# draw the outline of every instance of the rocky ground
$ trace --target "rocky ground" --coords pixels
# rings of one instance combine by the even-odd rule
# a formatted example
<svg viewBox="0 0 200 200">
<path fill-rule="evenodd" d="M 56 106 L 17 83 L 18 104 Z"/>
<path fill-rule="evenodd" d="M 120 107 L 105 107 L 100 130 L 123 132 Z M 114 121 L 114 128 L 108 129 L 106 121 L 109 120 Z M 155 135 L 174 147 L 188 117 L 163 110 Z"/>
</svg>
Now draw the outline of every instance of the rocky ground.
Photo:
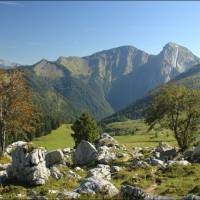
<svg viewBox="0 0 200 200">
<path fill-rule="evenodd" d="M 48 152 L 43 148 L 37 147 L 30 143 L 22 142 L 17 142 L 7 147 L 6 152 L 8 158 L 10 157 L 10 163 L 0 164 L 0 198 L 4 199 L 105 199 L 158 200 L 178 199 L 192 200 L 200 199 L 200 189 L 199 185 L 200 181 L 200 145 L 192 150 L 181 153 L 176 149 L 164 143 L 160 143 L 158 147 L 154 148 L 139 148 L 127 149 L 106 133 L 104 132 L 94 145 L 86 141 L 82 141 L 76 149 L 64 148 Z"/>
</svg>

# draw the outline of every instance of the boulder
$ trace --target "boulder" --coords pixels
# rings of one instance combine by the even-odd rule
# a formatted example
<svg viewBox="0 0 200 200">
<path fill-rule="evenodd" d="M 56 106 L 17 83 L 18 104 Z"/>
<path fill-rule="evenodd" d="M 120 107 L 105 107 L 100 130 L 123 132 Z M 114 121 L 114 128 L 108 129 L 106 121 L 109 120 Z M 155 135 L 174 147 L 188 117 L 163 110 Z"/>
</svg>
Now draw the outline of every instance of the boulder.
<svg viewBox="0 0 200 200">
<path fill-rule="evenodd" d="M 9 156 L 13 150 L 17 147 L 22 146 L 28 143 L 23 141 L 22 141 L 19 141 L 15 142 L 7 146 L 5 151 Z"/>
<path fill-rule="evenodd" d="M 73 158 L 73 160 L 74 164 L 79 165 L 87 165 L 97 160 L 97 151 L 95 147 L 90 143 L 86 141 L 82 140 L 81 143 L 80 143 L 75 151 Z"/>
<path fill-rule="evenodd" d="M 133 161 L 133 166 L 135 167 L 144 168 L 145 169 L 149 167 L 149 164 L 148 163 L 144 161 L 139 159 L 140 158 L 134 158 Z"/>
<path fill-rule="evenodd" d="M 72 148 L 67 147 L 69 148 L 65 148 L 62 150 L 64 154 L 70 154 L 72 150 L 70 149 Z"/>
<path fill-rule="evenodd" d="M 193 151 L 191 156 L 191 160 L 194 162 L 200 162 L 200 145 L 196 146 L 198 147 L 195 147 Z"/>
<path fill-rule="evenodd" d="M 116 154 L 112 152 L 111 151 L 109 147 L 105 146 L 102 146 L 98 148 L 98 152 L 97 159 L 98 163 L 103 164 L 108 164 L 115 159 L 116 159 Z"/>
<path fill-rule="evenodd" d="M 7 179 L 8 177 L 7 176 L 7 172 L 5 171 L 0 171 L 0 184 L 4 183 Z"/>
<path fill-rule="evenodd" d="M 111 169 L 111 173 L 116 173 L 122 170 L 122 167 L 116 166 L 112 166 Z"/>
<path fill-rule="evenodd" d="M 62 151 L 63 150 L 57 149 L 59 150 L 55 150 L 47 153 L 45 157 L 47 167 L 50 167 L 56 164 L 58 164 L 63 163 L 64 159 L 64 155 Z"/>
<path fill-rule="evenodd" d="M 176 149 L 165 143 L 162 142 L 158 144 L 160 145 L 155 149 L 154 154 L 157 159 L 165 161 L 171 160 L 177 156 L 177 152 Z"/>
<path fill-rule="evenodd" d="M 26 144 L 19 146 L 18 146 L 13 150 L 11 154 L 12 158 L 12 162 L 11 166 L 7 169 L 8 177 L 9 179 L 13 179 L 17 181 L 31 185 L 44 185 L 50 175 L 50 171 L 46 167 L 45 157 L 45 153 L 44 149 L 36 148 L 31 144 L 27 143 Z"/>
<path fill-rule="evenodd" d="M 164 166 L 164 161 L 154 158 L 155 157 L 150 157 L 147 162 L 149 164 L 153 166 Z"/>
<path fill-rule="evenodd" d="M 123 199 L 130 200 L 174 200 L 173 198 L 164 196 L 154 196 L 143 191 L 141 188 L 135 187 L 129 185 L 125 185 L 121 187 L 121 194 Z"/>
<path fill-rule="evenodd" d="M 179 161 L 169 161 L 168 164 L 169 166 L 174 165 L 181 165 L 186 166 L 192 164 L 186 160 L 181 160 Z"/>
<path fill-rule="evenodd" d="M 119 192 L 117 188 L 111 183 L 107 180 L 101 179 L 103 178 L 95 177 L 90 177 L 88 178 L 87 178 L 81 183 L 80 187 L 74 190 L 74 192 L 76 192 L 80 194 L 94 195 L 99 194 L 103 196 L 105 198 L 114 198 Z"/>
<path fill-rule="evenodd" d="M 118 149 L 119 147 L 119 145 L 117 141 L 107 133 L 102 133 L 100 137 L 96 142 L 97 147 L 104 146 L 111 147 L 115 147 L 115 145 Z"/>
<path fill-rule="evenodd" d="M 51 167 L 50 170 L 51 176 L 56 179 L 57 179 L 57 180 L 62 178 L 63 176 L 63 175 L 58 168 L 54 166 L 55 167 Z"/>
<path fill-rule="evenodd" d="M 110 180 L 111 178 L 111 173 L 110 169 L 111 170 L 109 165 L 98 164 L 97 167 L 90 170 L 89 169 L 88 175 L 89 177 L 92 176 L 104 179 Z"/>
</svg>

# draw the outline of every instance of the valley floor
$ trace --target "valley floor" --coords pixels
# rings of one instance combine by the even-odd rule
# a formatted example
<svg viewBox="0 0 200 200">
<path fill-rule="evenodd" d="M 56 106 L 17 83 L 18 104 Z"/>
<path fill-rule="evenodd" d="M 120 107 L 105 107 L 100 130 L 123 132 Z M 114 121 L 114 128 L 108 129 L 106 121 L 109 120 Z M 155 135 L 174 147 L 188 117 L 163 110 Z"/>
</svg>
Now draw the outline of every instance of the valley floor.
<svg viewBox="0 0 200 200">
<path fill-rule="evenodd" d="M 137 168 L 132 167 L 132 160 L 118 159 L 112 163 L 112 166 L 118 166 L 123 168 L 117 173 L 112 175 L 111 181 L 118 189 L 124 184 L 137 186 L 141 188 L 146 192 L 153 194 L 171 196 L 178 199 L 189 194 L 193 194 L 200 195 L 200 164 L 197 163 L 184 166 L 182 165 L 174 165 L 167 168 L 163 168 L 159 166 L 152 166 L 145 168 Z M 125 145 L 130 151 L 135 147 L 142 147 L 144 156 L 149 158 L 149 149 L 158 145 L 160 141 L 166 142 L 172 146 L 176 147 L 177 145 L 172 135 L 168 130 L 163 130 L 158 127 L 153 131 L 147 133 L 147 126 L 141 121 L 135 121 L 132 120 L 124 122 L 118 122 L 107 125 L 106 129 L 111 135 L 117 135 L 113 137 L 121 144 Z M 49 191 L 54 190 L 64 191 L 65 189 L 69 191 L 79 186 L 81 181 L 87 174 L 88 168 L 75 172 L 82 177 L 80 181 L 72 177 L 69 182 L 66 175 L 71 170 L 69 166 L 62 166 L 58 168 L 64 175 L 63 179 L 56 180 L 51 177 L 45 186 L 38 186 L 33 188 L 21 185 L 12 184 L 0 186 L 0 194 L 3 194 L 3 198 L 13 198 L 20 194 L 26 194 L 30 192 L 34 189 L 38 194 L 46 196 L 50 198 L 55 198 L 55 194 L 50 194 Z M 69 124 L 66 124 L 55 130 L 51 134 L 38 138 L 33 141 L 36 145 L 44 147 L 49 150 L 61 149 L 75 146 L 71 135 L 72 131 Z M 4 163 L 1 159 L 0 162 Z M 84 198 L 88 200 L 88 197 Z"/>
</svg>

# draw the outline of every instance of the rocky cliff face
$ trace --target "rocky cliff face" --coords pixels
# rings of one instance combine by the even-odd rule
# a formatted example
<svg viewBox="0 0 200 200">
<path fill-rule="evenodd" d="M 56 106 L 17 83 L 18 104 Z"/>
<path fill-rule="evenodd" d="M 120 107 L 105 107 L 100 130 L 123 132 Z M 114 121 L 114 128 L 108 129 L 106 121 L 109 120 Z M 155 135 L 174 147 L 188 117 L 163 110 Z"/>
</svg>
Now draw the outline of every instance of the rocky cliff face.
<svg viewBox="0 0 200 200">
<path fill-rule="evenodd" d="M 186 71 L 195 65 L 200 63 L 200 59 L 191 52 L 191 51 L 184 47 L 174 43 L 167 43 L 158 55 L 151 55 L 132 46 L 123 46 L 99 52 L 86 57 L 60 57 L 56 62 L 51 62 L 44 60 L 34 65 L 34 72 L 36 76 L 45 79 L 46 85 L 52 86 L 52 80 L 53 82 L 53 88 L 57 91 L 61 91 L 63 96 L 70 98 L 72 93 L 73 97 L 73 102 L 77 102 L 76 106 L 82 104 L 78 102 L 83 99 L 78 95 L 78 91 L 83 91 L 85 100 L 84 99 L 84 104 L 89 105 L 89 102 L 93 102 L 86 96 L 90 96 L 97 102 L 102 102 L 99 104 L 91 104 L 93 112 L 91 113 L 99 112 L 98 106 L 107 107 L 103 110 L 108 110 L 108 112 L 101 113 L 101 116 L 105 116 L 113 110 L 117 111 L 122 108 L 142 97 L 149 91 L 163 83 L 167 82 L 174 78 L 181 73 Z M 73 93 L 76 88 L 77 94 Z"/>
</svg>

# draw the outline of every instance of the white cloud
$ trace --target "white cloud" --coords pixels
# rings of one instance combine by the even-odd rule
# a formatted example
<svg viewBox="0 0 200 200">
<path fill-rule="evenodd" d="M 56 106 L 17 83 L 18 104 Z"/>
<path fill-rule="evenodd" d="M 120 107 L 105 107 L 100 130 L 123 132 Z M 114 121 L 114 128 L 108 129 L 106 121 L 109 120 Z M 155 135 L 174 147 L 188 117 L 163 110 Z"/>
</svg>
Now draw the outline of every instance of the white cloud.
<svg viewBox="0 0 200 200">
<path fill-rule="evenodd" d="M 11 6 L 15 6 L 24 7 L 25 5 L 21 3 L 17 2 L 4 1 L 0 1 L 0 5 Z"/>
</svg>

